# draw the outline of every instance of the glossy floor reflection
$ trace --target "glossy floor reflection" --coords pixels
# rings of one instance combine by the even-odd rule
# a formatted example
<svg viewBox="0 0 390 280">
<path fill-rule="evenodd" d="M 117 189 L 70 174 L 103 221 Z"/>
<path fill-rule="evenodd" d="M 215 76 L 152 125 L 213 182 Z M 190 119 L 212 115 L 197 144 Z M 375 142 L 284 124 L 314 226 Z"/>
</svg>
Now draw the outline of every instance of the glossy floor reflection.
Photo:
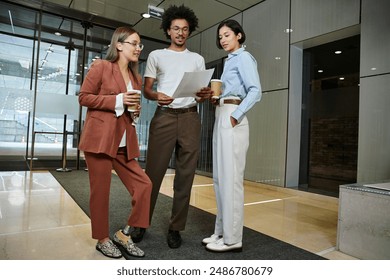
<svg viewBox="0 0 390 280">
<path fill-rule="evenodd" d="M 48 171 L 0 172 L 0 260 L 110 260 L 95 250 L 95 241 L 91 239 L 90 220 L 87 216 Z M 338 199 L 321 195 L 260 184 L 245 182 L 245 226 L 299 247 L 332 260 L 348 260 L 354 258 L 335 250 L 338 212 Z M 197 175 L 195 179 L 190 204 L 211 213 L 216 214 L 216 206 L 211 178 Z M 172 195 L 173 171 L 168 171 L 165 177 L 161 192 L 167 195 Z"/>
</svg>

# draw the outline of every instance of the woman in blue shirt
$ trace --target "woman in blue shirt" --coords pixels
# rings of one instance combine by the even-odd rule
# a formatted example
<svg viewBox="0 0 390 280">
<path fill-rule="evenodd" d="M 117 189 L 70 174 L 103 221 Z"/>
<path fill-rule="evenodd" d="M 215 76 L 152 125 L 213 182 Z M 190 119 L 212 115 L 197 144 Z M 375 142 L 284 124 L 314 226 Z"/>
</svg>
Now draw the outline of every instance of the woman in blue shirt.
<svg viewBox="0 0 390 280">
<path fill-rule="evenodd" d="M 229 53 L 225 63 L 221 79 L 223 83 L 223 91 L 219 99 L 215 100 L 216 109 L 213 136 L 213 180 L 218 210 L 216 218 L 214 234 L 202 240 L 207 250 L 216 252 L 235 251 L 242 251 L 244 192 L 243 184 L 247 150 L 249 145 L 249 127 L 246 114 L 261 98 L 261 86 L 256 61 L 252 55 L 245 50 L 245 46 L 241 45 L 245 42 L 246 36 L 244 30 L 236 20 L 226 20 L 219 24 L 217 31 L 217 47 L 223 49 Z"/>
</svg>

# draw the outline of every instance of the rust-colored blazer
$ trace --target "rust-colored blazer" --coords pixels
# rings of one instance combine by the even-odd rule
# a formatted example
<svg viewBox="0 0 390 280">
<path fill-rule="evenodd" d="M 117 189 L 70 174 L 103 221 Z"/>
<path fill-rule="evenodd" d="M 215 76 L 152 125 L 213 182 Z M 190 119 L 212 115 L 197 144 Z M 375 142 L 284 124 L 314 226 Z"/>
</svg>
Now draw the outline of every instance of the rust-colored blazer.
<svg viewBox="0 0 390 280">
<path fill-rule="evenodd" d="M 115 113 L 116 96 L 120 93 L 126 92 L 127 88 L 117 63 L 113 63 L 106 60 L 96 60 L 91 66 L 82 85 L 79 96 L 79 104 L 88 108 L 85 123 L 81 135 L 79 146 L 80 150 L 93 153 L 102 153 L 114 158 L 117 153 L 119 145 L 126 129 L 126 143 L 128 159 L 136 158 L 140 155 L 135 127 L 131 124 L 132 120 L 129 113 L 125 110 L 125 113 L 118 118 Z M 142 82 L 140 77 L 135 78 L 130 75 L 132 83 L 134 89 L 141 89 Z"/>
</svg>

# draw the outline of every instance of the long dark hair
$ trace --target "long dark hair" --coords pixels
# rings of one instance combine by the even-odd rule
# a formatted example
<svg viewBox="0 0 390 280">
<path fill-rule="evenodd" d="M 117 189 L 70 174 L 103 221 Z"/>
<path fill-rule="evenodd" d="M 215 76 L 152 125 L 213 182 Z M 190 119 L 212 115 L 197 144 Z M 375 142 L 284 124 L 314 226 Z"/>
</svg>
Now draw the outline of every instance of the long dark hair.
<svg viewBox="0 0 390 280">
<path fill-rule="evenodd" d="M 164 32 L 167 38 L 170 39 L 170 35 L 168 33 L 169 28 L 170 30 L 171 23 L 173 20 L 178 19 L 184 19 L 188 22 L 189 26 L 189 34 L 190 36 L 193 31 L 195 31 L 198 26 L 198 19 L 193 10 L 183 5 L 177 6 L 172 4 L 169 8 L 164 11 L 162 18 L 162 22 L 160 27 Z"/>
<path fill-rule="evenodd" d="M 246 39 L 246 36 L 244 31 L 242 27 L 236 20 L 228 19 L 229 20 L 222 21 L 219 25 L 217 29 L 216 40 L 216 44 L 219 49 L 223 49 L 223 48 L 220 43 L 219 32 L 219 31 L 223 26 L 227 26 L 229 28 L 233 31 L 235 35 L 239 35 L 237 34 L 241 33 L 241 38 L 237 41 L 241 44 L 240 45 L 244 43 Z"/>
</svg>

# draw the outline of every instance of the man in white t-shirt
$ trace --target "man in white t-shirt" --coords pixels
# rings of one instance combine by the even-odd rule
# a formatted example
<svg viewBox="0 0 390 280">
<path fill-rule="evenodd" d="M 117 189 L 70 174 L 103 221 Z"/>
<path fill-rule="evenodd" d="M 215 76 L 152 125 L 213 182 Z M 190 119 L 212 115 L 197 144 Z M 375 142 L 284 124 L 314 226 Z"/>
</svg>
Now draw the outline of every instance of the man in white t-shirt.
<svg viewBox="0 0 390 280">
<path fill-rule="evenodd" d="M 173 151 L 175 151 L 175 173 L 173 202 L 171 216 L 169 223 L 167 241 L 170 248 L 180 248 L 182 240 L 180 234 L 185 228 L 189 206 L 191 190 L 200 150 L 200 133 L 201 123 L 197 108 L 197 103 L 209 99 L 212 92 L 208 87 L 200 89 L 196 98 L 189 97 L 172 99 L 175 86 L 184 73 L 205 70 L 205 62 L 203 57 L 196 53 L 189 51 L 186 47 L 186 40 L 198 26 L 198 19 L 192 10 L 182 5 L 178 6 L 173 5 L 166 9 L 163 15 L 161 27 L 171 43 L 168 48 L 152 51 L 148 58 L 145 73 L 144 96 L 148 99 L 157 101 L 158 105 L 150 126 L 146 165 L 146 173 L 150 178 L 153 184 L 151 199 L 150 219 L 151 221 L 161 184 L 169 164 Z M 141 241 L 145 232 L 144 228 L 136 228 L 130 233 L 134 242 Z M 153 85 L 157 81 L 157 91 L 153 91 Z"/>
</svg>

